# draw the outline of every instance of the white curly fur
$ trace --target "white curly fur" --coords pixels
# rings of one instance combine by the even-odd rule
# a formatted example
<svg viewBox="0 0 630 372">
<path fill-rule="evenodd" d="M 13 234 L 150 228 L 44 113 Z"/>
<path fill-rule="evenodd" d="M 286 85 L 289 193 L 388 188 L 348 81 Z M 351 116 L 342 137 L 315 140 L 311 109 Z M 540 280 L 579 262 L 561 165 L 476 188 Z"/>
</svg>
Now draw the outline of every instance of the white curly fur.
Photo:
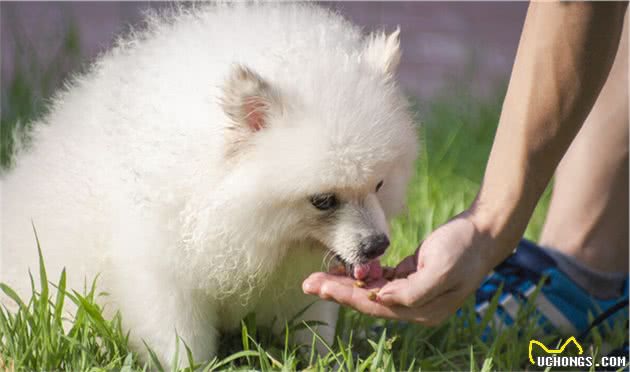
<svg viewBox="0 0 630 372">
<path fill-rule="evenodd" d="M 200 5 L 148 17 L 146 30 L 122 39 L 114 49 L 100 57 L 89 72 L 75 78 L 52 102 L 49 113 L 35 124 L 29 147 L 17 153 L 14 168 L 2 178 L 0 279 L 27 294 L 29 287 L 27 269 L 36 272 L 37 259 L 31 220 L 37 229 L 51 278 L 57 277 L 64 266 L 68 269 L 70 286 L 77 288 L 100 272 L 99 288 L 110 293 L 104 300 L 110 310 L 119 309 L 137 347 L 145 340 L 164 362 L 170 362 L 175 350 L 175 332 L 186 341 L 198 359 L 208 359 L 216 350 L 218 332 L 237 326 L 244 315 L 255 310 L 259 324 L 288 319 L 314 299 L 301 294 L 301 281 L 311 272 L 320 269 L 327 247 L 351 263 L 357 260 L 357 239 L 366 234 L 387 231 L 385 219 L 401 209 L 416 152 L 416 136 L 405 100 L 393 77 L 400 57 L 398 34 L 366 36 L 338 15 L 310 4 Z M 345 205 L 337 217 L 325 218 L 308 201 L 312 194 L 335 191 Z M 336 316 L 336 307 L 317 302 L 303 317 L 333 323 L 324 333 L 330 339 Z M 373 188 L 382 179 L 385 184 L 377 194 Z"/>
</svg>

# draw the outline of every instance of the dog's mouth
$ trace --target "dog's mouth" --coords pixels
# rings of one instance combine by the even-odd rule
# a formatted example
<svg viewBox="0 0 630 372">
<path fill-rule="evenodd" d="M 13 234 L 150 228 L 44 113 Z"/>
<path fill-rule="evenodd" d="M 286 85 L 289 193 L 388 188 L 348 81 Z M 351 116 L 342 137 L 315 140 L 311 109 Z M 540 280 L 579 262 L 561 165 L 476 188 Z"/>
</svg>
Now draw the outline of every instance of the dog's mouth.
<svg viewBox="0 0 630 372">
<path fill-rule="evenodd" d="M 381 268 L 379 258 L 373 259 L 359 259 L 358 262 L 352 262 L 348 261 L 335 251 L 324 244 L 317 242 L 317 245 L 325 252 L 324 259 L 322 263 L 322 269 L 334 275 L 342 275 L 361 280 L 366 279 L 368 276 L 377 275 Z"/>
<path fill-rule="evenodd" d="M 369 274 L 371 265 L 370 262 L 362 263 L 351 263 L 342 258 L 340 255 L 335 253 L 332 261 L 329 267 L 329 271 L 339 275 L 345 275 L 353 277 L 356 279 L 361 280 L 365 279 Z"/>
</svg>

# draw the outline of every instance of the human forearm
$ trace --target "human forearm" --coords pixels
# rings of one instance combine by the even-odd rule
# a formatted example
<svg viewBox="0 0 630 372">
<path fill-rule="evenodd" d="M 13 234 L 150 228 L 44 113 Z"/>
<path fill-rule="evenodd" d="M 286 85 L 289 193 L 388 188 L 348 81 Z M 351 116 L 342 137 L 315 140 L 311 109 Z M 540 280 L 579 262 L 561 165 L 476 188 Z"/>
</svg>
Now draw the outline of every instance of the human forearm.
<svg viewBox="0 0 630 372">
<path fill-rule="evenodd" d="M 585 3 L 532 3 L 529 9 L 496 136 L 480 192 L 471 209 L 473 220 L 478 228 L 500 241 L 500 252 L 492 252 L 492 261 L 499 261 L 521 236 L 541 194 L 544 190 L 563 155 L 580 128 L 604 83 L 616 52 L 626 3 L 605 4 Z"/>
</svg>

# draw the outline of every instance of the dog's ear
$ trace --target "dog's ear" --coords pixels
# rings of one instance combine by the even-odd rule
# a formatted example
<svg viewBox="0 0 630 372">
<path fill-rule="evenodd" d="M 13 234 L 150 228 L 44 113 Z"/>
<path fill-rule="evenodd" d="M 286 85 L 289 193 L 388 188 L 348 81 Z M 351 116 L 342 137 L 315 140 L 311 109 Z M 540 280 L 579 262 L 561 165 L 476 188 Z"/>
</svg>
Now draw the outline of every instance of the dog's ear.
<svg viewBox="0 0 630 372">
<path fill-rule="evenodd" d="M 221 106 L 231 122 L 229 129 L 233 129 L 239 132 L 247 132 L 251 133 L 259 131 L 266 127 L 273 108 L 279 106 L 279 100 L 267 82 L 255 72 L 244 66 L 236 64 L 233 68 L 223 88 L 223 96 L 221 100 Z"/>
<path fill-rule="evenodd" d="M 395 31 L 388 35 L 383 32 L 377 32 L 370 35 L 367 41 L 367 45 L 364 52 L 364 55 L 367 61 L 378 71 L 390 76 L 395 76 L 401 58 L 400 41 L 400 27 L 397 27 Z"/>
</svg>

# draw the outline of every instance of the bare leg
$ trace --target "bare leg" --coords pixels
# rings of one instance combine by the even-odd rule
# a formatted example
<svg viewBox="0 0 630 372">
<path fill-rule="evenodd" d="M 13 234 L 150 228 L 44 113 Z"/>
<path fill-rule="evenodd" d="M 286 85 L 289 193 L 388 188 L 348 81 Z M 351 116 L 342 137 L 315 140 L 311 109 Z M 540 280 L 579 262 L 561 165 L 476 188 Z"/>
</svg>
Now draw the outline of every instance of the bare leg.
<svg viewBox="0 0 630 372">
<path fill-rule="evenodd" d="M 628 22 L 627 16 L 618 52 L 609 76 L 593 108 L 580 131 L 557 169 L 551 204 L 540 241 L 541 245 L 553 248 L 576 259 L 592 269 L 605 272 L 628 272 L 629 229 L 628 202 L 628 140 Z"/>
</svg>

